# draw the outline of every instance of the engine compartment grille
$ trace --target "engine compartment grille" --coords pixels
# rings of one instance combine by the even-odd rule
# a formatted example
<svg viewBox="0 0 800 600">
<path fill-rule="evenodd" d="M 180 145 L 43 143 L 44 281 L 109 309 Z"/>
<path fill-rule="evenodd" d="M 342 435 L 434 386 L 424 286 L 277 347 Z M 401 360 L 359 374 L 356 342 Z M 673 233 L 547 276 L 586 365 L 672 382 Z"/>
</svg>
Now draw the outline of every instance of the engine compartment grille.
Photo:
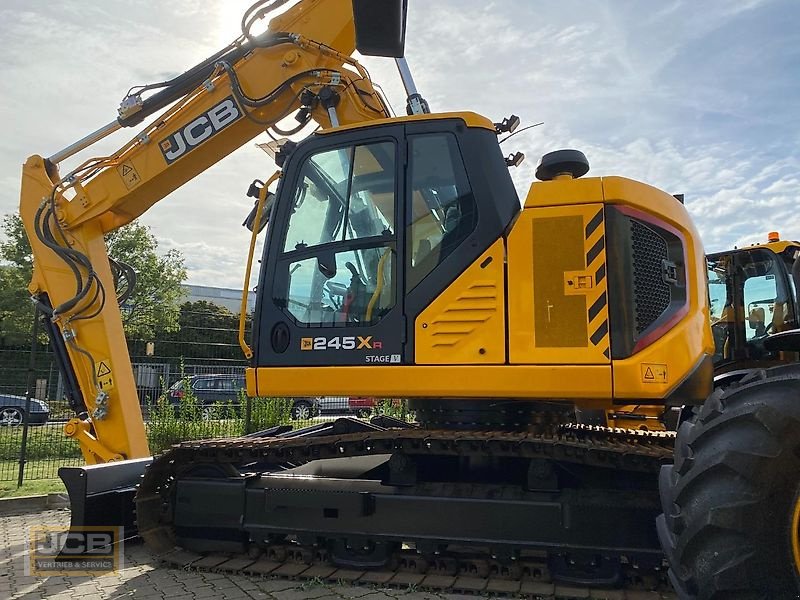
<svg viewBox="0 0 800 600">
<path fill-rule="evenodd" d="M 667 241 L 661 235 L 645 224 L 635 219 L 630 219 L 633 260 L 633 278 L 636 328 L 637 334 L 641 334 L 657 320 L 669 307 L 671 300 L 671 287 L 665 280 L 663 275 L 665 261 L 669 261 L 669 254 Z"/>
</svg>

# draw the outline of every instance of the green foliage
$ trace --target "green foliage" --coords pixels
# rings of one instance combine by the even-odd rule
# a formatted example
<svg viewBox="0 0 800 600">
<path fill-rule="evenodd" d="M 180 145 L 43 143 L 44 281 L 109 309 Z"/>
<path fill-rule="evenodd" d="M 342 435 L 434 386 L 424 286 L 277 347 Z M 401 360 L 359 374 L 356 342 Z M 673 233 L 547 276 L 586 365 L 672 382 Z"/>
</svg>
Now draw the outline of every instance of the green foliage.
<svg viewBox="0 0 800 600">
<path fill-rule="evenodd" d="M 21 219 L 17 214 L 7 214 L 3 218 L 0 228 L 7 238 L 0 242 L 0 345 L 11 347 L 29 345 L 33 316 L 33 311 L 27 287 L 32 275 L 32 258 L 31 251 Z"/>
<path fill-rule="evenodd" d="M 279 425 L 290 423 L 291 419 L 292 400 L 285 398 L 267 398 L 259 397 L 251 399 L 250 404 L 250 413 L 249 424 L 247 427 L 247 433 L 264 430 Z M 242 405 L 245 406 L 246 399 L 243 390 L 241 393 Z"/>
<path fill-rule="evenodd" d="M 407 421 L 413 421 L 415 417 L 414 413 L 408 410 L 407 401 L 398 399 L 382 399 L 377 402 L 375 409 L 376 414 L 383 415 Z"/>
<path fill-rule="evenodd" d="M 30 280 L 32 273 L 32 252 L 21 218 L 18 214 L 11 213 L 4 216 L 0 227 L 7 238 L 5 241 L 0 241 L 0 260 L 5 261 L 9 263 L 19 270 L 20 276 L 24 278 L 26 283 Z"/>
<path fill-rule="evenodd" d="M 129 337 L 152 339 L 157 331 L 173 331 L 177 329 L 183 292 L 180 286 L 187 276 L 183 258 L 180 252 L 174 249 L 162 254 L 158 252 L 158 242 L 148 227 L 135 221 L 105 236 L 110 256 L 133 267 L 137 273 L 136 288 L 122 310 L 126 333 Z M 0 343 L 16 345 L 30 334 L 31 312 L 27 289 L 32 273 L 32 252 L 20 216 L 16 214 L 6 214 L 0 227 L 6 239 L 0 243 L 0 275 Z"/>
<path fill-rule="evenodd" d="M 30 427 L 26 455 L 27 460 L 54 458 L 76 458 L 81 456 L 80 449 L 73 439 L 65 437 L 62 424 L 48 424 L 40 426 Z M 13 460 L 18 460 L 19 456 L 22 438 L 22 427 L 1 427 L 0 432 L 0 461 Z"/>
<path fill-rule="evenodd" d="M 180 286 L 187 277 L 183 256 L 178 250 L 172 249 L 163 254 L 158 253 L 158 242 L 149 227 L 135 221 L 108 234 L 106 240 L 109 256 L 133 267 L 137 275 L 136 285 L 133 294 L 126 302 L 123 308 L 123 320 L 128 337 L 142 339 L 152 339 L 158 331 L 176 331 L 179 327 L 180 304 L 184 294 Z"/>
<path fill-rule="evenodd" d="M 149 420 L 146 424 L 150 449 L 153 454 L 157 454 L 182 441 L 226 437 L 235 437 L 241 434 L 242 426 L 241 419 L 225 420 L 205 420 L 200 406 L 190 397 L 185 396 L 176 408 L 167 398 L 161 397 L 155 406 L 151 408 Z"/>
<path fill-rule="evenodd" d="M 24 276 L 23 271 L 8 265 L 0 265 L 0 346 L 11 347 L 29 347 L 33 318 L 33 306 L 30 301 L 27 286 L 29 279 Z"/>
</svg>

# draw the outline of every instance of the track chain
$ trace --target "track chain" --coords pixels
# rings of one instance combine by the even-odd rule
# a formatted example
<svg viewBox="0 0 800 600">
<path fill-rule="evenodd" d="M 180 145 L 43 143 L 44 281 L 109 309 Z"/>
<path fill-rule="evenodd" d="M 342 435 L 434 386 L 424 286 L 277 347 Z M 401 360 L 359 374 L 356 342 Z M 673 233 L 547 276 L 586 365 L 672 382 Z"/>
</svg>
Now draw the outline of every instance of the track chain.
<svg viewBox="0 0 800 600">
<path fill-rule="evenodd" d="M 161 560 L 174 567 L 264 576 L 405 588 L 416 587 L 438 591 L 554 599 L 583 598 L 604 598 L 608 600 L 638 600 L 674 597 L 661 570 L 646 570 L 624 565 L 625 590 L 603 590 L 566 586 L 551 582 L 544 556 L 523 552 L 519 560 L 501 563 L 486 555 L 453 551 L 425 557 L 412 549 L 394 553 L 387 568 L 376 570 L 344 569 L 331 564 L 324 549 L 277 543 L 245 554 L 198 554 L 177 548 L 171 523 L 171 487 L 183 470 L 198 463 L 234 467 L 247 473 L 247 464 L 295 466 L 314 460 L 399 452 L 410 455 L 479 455 L 542 458 L 607 468 L 656 473 L 663 463 L 671 460 L 675 433 L 636 431 L 568 423 L 549 433 L 463 432 L 410 429 L 395 429 L 318 437 L 278 438 L 242 438 L 181 442 L 155 459 L 145 474 L 136 498 L 137 520 L 140 535 Z"/>
</svg>

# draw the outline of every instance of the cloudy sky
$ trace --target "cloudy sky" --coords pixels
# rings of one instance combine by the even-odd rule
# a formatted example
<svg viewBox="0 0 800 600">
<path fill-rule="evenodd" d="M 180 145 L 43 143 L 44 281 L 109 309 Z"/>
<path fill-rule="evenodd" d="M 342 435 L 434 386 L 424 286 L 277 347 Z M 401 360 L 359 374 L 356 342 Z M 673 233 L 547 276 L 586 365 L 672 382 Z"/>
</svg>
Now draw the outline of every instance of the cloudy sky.
<svg viewBox="0 0 800 600">
<path fill-rule="evenodd" d="M 526 124 L 545 123 L 506 142 L 504 151 L 523 151 L 529 158 L 514 174 L 520 196 L 527 191 L 537 159 L 545 152 L 564 147 L 580 148 L 590 159 L 593 175 L 619 174 L 648 182 L 672 193 L 684 193 L 708 251 L 759 241 L 775 228 L 786 238 L 800 239 L 800 27 L 800 5 L 797 0 L 482 0 L 411 0 L 406 52 L 418 86 L 435 111 L 471 109 L 497 120 L 513 112 Z M 237 36 L 240 17 L 249 0 L 58 0 L 4 0 L 0 5 L 0 82 L 0 111 L 5 133 L 0 138 L 0 215 L 17 210 L 20 166 L 29 154 L 49 155 L 114 119 L 119 101 L 131 85 L 163 80 L 199 62 Z M 163 248 L 179 248 L 186 257 L 190 283 L 240 287 L 249 234 L 239 225 L 252 204 L 243 194 L 252 178 L 266 178 L 274 169 L 268 156 L 249 143 L 156 205 L 141 219 L 152 227 Z M 392 63 L 385 59 L 364 59 L 375 80 L 382 84 L 396 110 L 402 111 L 405 99 Z M 94 155 L 113 151 L 136 132 L 126 129 L 93 148 Z M 63 163 L 62 172 L 75 164 Z"/>
</svg>

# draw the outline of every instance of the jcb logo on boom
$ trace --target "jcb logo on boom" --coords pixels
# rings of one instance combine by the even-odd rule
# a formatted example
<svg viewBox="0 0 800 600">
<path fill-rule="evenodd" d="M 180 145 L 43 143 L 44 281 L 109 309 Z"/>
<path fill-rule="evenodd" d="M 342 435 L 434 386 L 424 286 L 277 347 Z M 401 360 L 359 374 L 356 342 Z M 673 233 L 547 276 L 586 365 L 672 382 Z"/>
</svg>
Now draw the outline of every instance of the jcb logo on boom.
<svg viewBox="0 0 800 600">
<path fill-rule="evenodd" d="M 216 105 L 208 111 L 162 141 L 160 147 L 167 163 L 172 163 L 241 117 L 242 115 L 232 96 L 231 96 Z"/>
</svg>

